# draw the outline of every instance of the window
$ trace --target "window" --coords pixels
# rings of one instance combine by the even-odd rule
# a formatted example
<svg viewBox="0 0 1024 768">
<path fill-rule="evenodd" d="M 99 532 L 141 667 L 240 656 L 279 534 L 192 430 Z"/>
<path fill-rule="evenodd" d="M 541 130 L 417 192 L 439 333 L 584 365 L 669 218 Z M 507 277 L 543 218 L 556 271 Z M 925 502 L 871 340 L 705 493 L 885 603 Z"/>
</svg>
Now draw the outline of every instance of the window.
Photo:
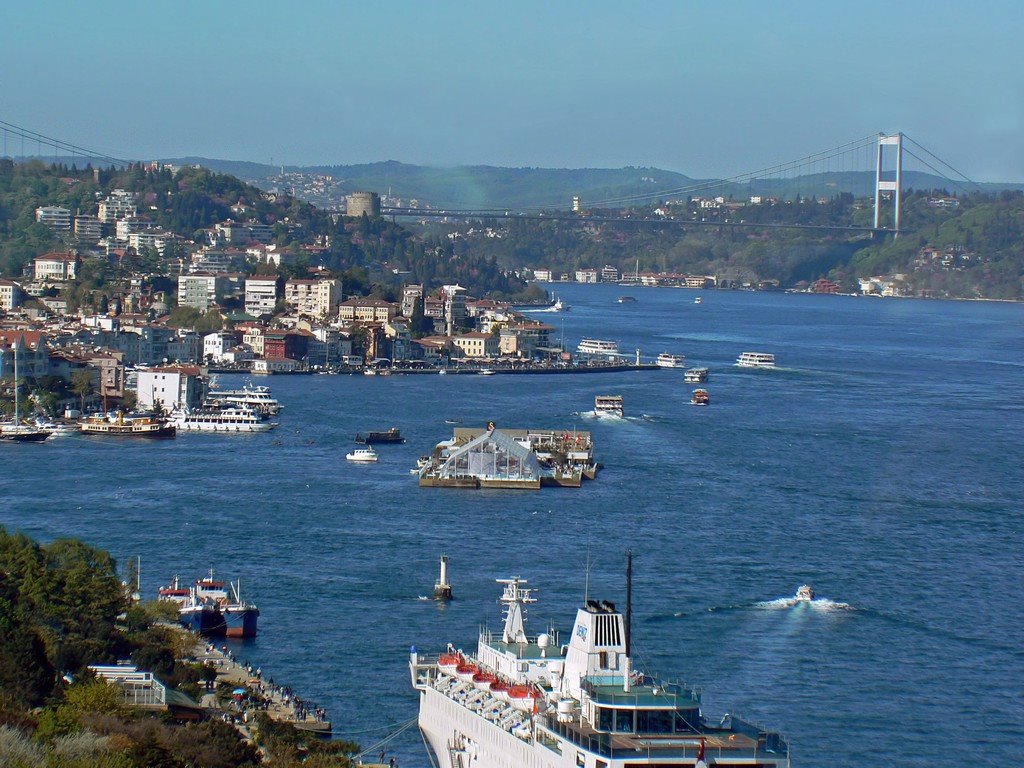
<svg viewBox="0 0 1024 768">
<path fill-rule="evenodd" d="M 633 717 L 633 710 L 615 710 L 615 732 L 630 733 L 634 732 Z"/>
</svg>

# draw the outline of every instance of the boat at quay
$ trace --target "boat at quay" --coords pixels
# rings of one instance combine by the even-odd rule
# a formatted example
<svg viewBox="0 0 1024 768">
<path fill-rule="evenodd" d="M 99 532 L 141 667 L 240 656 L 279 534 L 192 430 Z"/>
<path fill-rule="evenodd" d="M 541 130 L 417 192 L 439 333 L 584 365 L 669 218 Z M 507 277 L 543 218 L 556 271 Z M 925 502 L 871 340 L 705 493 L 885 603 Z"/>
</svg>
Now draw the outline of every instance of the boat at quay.
<svg viewBox="0 0 1024 768">
<path fill-rule="evenodd" d="M 655 360 L 657 366 L 664 368 L 685 368 L 685 356 L 680 354 L 660 353 Z"/>
<path fill-rule="evenodd" d="M 178 430 L 193 432 L 239 433 L 260 433 L 270 431 L 279 425 L 275 422 L 264 420 L 256 410 L 247 406 L 224 406 L 222 407 L 205 407 L 195 410 L 184 410 L 176 411 L 171 414 L 171 421 Z"/>
<path fill-rule="evenodd" d="M 126 414 L 120 411 L 110 414 L 90 415 L 81 422 L 80 426 L 82 435 L 89 435 L 111 437 L 137 437 L 153 439 L 172 438 L 176 436 L 176 428 L 174 424 L 165 419 L 151 415 Z"/>
<path fill-rule="evenodd" d="M 251 408 L 263 416 L 274 416 L 279 414 L 283 406 L 272 396 L 268 386 L 254 386 L 248 383 L 240 389 L 234 390 L 227 390 L 211 389 L 207 394 L 205 405 L 217 406 L 224 405 L 242 406 Z"/>
<path fill-rule="evenodd" d="M 625 768 L 629 766 L 688 766 L 712 764 L 764 768 L 789 768 L 789 745 L 781 735 L 730 714 L 714 721 L 703 714 L 699 690 L 661 680 L 639 670 L 632 654 L 631 621 L 631 580 L 628 576 L 626 610 L 622 613 L 610 601 L 586 599 L 577 612 L 571 632 L 564 641 L 556 630 L 529 636 L 526 629 L 526 609 L 536 601 L 524 578 L 497 579 L 502 586 L 503 628 L 499 635 L 483 628 L 474 654 L 458 651 L 450 642 L 446 651 L 435 655 L 420 654 L 414 645 L 409 654 L 410 681 L 419 698 L 418 725 L 438 765 L 448 768 L 479 765 L 489 768 L 575 768 Z"/>
</svg>

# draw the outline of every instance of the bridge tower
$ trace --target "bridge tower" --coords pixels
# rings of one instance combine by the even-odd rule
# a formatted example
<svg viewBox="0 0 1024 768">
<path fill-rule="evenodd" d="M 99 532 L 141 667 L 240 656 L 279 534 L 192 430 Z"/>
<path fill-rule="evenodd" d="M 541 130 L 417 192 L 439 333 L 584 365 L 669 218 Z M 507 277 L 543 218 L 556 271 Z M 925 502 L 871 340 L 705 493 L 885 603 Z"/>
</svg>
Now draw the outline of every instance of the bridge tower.
<svg viewBox="0 0 1024 768">
<path fill-rule="evenodd" d="M 881 192 L 892 192 L 894 204 L 894 236 L 898 236 L 901 223 L 902 162 L 902 133 L 897 133 L 892 135 L 880 134 L 878 139 L 874 208 L 874 228 L 879 229 Z M 895 180 L 882 180 L 883 171 L 884 150 L 888 146 L 895 146 Z"/>
</svg>

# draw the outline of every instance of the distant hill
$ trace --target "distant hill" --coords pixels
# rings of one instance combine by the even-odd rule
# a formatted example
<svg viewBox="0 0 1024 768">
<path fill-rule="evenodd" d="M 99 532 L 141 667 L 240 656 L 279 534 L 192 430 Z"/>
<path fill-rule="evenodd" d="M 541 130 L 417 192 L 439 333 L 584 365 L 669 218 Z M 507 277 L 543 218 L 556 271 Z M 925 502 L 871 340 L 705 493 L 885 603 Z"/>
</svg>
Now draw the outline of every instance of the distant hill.
<svg viewBox="0 0 1024 768">
<path fill-rule="evenodd" d="M 408 201 L 414 199 L 434 207 L 513 209 L 536 208 L 569 209 L 574 195 L 579 195 L 585 207 L 610 201 L 607 207 L 626 207 L 634 197 L 638 204 L 657 202 L 658 196 L 719 195 L 743 200 L 752 195 L 788 197 L 803 196 L 829 197 L 842 192 L 860 197 L 873 194 L 874 173 L 854 171 L 822 173 L 783 179 L 760 179 L 742 184 L 695 178 L 665 169 L 630 167 L 616 169 L 520 168 L 481 166 L 436 167 L 386 161 L 366 164 L 346 165 L 283 166 L 286 172 L 329 174 L 338 180 L 341 193 L 370 189 Z M 174 165 L 198 164 L 220 173 L 230 174 L 264 188 L 275 185 L 272 179 L 280 174 L 282 166 L 192 156 L 163 160 Z M 936 175 L 909 170 L 904 176 L 906 189 L 945 189 L 954 194 L 965 190 Z M 982 192 L 997 193 L 1003 190 L 1024 190 L 1024 183 L 1003 182 L 978 184 Z M 84 167 L 87 158 L 38 158 L 44 162 L 59 161 Z"/>
</svg>

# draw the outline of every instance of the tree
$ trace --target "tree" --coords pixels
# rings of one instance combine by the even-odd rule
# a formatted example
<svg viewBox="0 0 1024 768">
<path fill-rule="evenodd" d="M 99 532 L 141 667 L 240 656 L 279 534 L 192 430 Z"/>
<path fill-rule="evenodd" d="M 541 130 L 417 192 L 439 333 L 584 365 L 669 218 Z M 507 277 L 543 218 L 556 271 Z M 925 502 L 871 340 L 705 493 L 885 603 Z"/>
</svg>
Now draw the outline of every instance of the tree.
<svg viewBox="0 0 1024 768">
<path fill-rule="evenodd" d="M 88 369 L 81 369 L 72 373 L 72 391 L 81 398 L 81 409 L 84 413 L 86 398 L 93 393 L 93 378 L 92 371 Z"/>
</svg>

